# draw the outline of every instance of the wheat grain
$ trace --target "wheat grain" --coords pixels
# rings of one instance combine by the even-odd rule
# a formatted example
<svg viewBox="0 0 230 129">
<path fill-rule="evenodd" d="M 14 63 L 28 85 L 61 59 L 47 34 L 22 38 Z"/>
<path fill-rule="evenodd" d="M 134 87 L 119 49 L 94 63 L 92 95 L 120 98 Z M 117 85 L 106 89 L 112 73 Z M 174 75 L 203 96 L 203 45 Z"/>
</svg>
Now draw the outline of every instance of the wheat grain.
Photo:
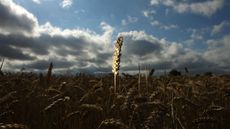
<svg viewBox="0 0 230 129">
<path fill-rule="evenodd" d="M 29 129 L 26 125 L 13 123 L 14 124 L 2 124 L 0 125 L 0 129 Z"/>
<path fill-rule="evenodd" d="M 97 129 L 127 129 L 128 128 L 125 124 L 120 121 L 122 120 L 112 118 L 110 119 L 103 120 Z"/>
</svg>

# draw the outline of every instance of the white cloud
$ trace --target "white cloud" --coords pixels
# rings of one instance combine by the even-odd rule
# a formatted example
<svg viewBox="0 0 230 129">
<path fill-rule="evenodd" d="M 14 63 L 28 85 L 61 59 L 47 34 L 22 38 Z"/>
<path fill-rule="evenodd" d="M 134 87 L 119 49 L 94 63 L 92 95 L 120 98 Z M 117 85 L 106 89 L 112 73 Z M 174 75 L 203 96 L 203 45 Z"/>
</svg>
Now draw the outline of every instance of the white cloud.
<svg viewBox="0 0 230 129">
<path fill-rule="evenodd" d="M 166 30 L 178 28 L 178 26 L 173 24 L 169 25 L 165 25 L 165 24 L 158 22 L 160 21 L 155 20 L 150 23 L 152 26 L 156 26 L 162 28 L 160 29 L 165 29 Z"/>
<path fill-rule="evenodd" d="M 61 7 L 64 8 L 68 8 L 72 6 L 73 2 L 73 0 L 62 0 L 62 2 L 60 4 Z"/>
<path fill-rule="evenodd" d="M 211 0 L 213 1 L 209 1 L 197 3 L 193 3 L 190 5 L 188 6 L 191 8 L 189 8 L 192 13 L 200 14 L 205 16 L 209 16 L 209 17 L 211 16 L 218 11 L 218 10 L 222 8 L 224 4 L 224 0 Z"/>
<path fill-rule="evenodd" d="M 37 4 L 41 4 L 41 1 L 39 0 L 32 0 L 33 2 Z"/>
<path fill-rule="evenodd" d="M 83 9 L 79 10 L 75 10 L 74 13 L 77 14 L 83 13 L 87 12 Z"/>
<path fill-rule="evenodd" d="M 165 5 L 170 6 L 174 5 L 175 1 L 173 0 L 150 0 L 150 5 L 155 6 L 160 4 L 164 4 Z"/>
<path fill-rule="evenodd" d="M 158 5 L 160 3 L 159 0 L 150 0 L 150 4 L 153 5 Z"/>
<path fill-rule="evenodd" d="M 192 34 L 190 36 L 191 39 L 196 40 L 203 40 L 204 39 L 202 35 L 203 31 L 202 33 L 202 30 L 192 29 Z"/>
<path fill-rule="evenodd" d="M 185 3 L 180 3 L 177 5 L 173 5 L 173 7 L 177 12 L 181 13 L 188 12 L 190 7 L 190 5 Z"/>
<path fill-rule="evenodd" d="M 168 16 L 169 12 L 169 9 L 166 9 L 165 12 L 165 16 Z"/>
<path fill-rule="evenodd" d="M 132 23 L 136 23 L 138 20 L 138 18 L 136 17 L 127 16 L 127 18 L 126 19 L 122 19 L 121 24 L 124 26 Z"/>
<path fill-rule="evenodd" d="M 219 33 L 226 27 L 230 26 L 230 23 L 226 21 L 222 21 L 220 24 L 214 25 L 212 30 L 211 35 L 214 35 Z"/>
<path fill-rule="evenodd" d="M 229 57 L 230 53 L 230 42 L 229 44 L 230 40 L 230 35 L 227 35 L 222 38 L 218 40 L 208 40 L 207 42 L 209 46 L 209 49 L 204 53 L 204 57 L 211 62 L 215 63 L 215 64 L 220 66 L 223 67 L 228 67 L 229 69 L 230 59 Z"/>
<path fill-rule="evenodd" d="M 149 13 L 146 9 L 144 12 L 143 10 L 143 14 L 145 17 L 149 17 Z"/>
<path fill-rule="evenodd" d="M 160 26 L 161 23 L 158 21 L 156 20 L 150 23 L 152 24 L 150 25 L 155 26 Z"/>
<path fill-rule="evenodd" d="M 104 39 L 105 43 L 104 41 L 105 44 L 103 45 L 107 45 L 108 47 L 109 43 L 113 42 L 111 41 L 112 37 L 112 36 L 114 32 L 114 28 L 105 22 L 101 22 L 100 26 L 101 24 L 101 26 L 104 31 L 104 33 L 101 38 Z"/>
<path fill-rule="evenodd" d="M 174 29 L 178 28 L 178 26 L 173 24 L 169 25 L 164 25 L 160 27 L 164 29 L 167 30 Z"/>
<path fill-rule="evenodd" d="M 205 34 L 210 32 L 210 28 L 205 28 L 193 29 L 195 28 L 191 29 L 192 28 L 188 29 L 187 28 L 187 32 L 191 33 L 189 38 L 184 41 L 184 44 L 185 42 L 186 46 L 191 47 L 193 47 L 197 45 L 205 44 L 205 38 L 204 36 Z"/>
<path fill-rule="evenodd" d="M 150 4 L 153 5 L 157 5 L 161 3 L 162 4 L 166 6 L 171 7 L 179 13 L 184 13 L 188 12 L 196 14 L 200 14 L 201 15 L 210 17 L 211 16 L 223 7 L 224 4 L 224 0 L 207 0 L 203 2 L 198 2 L 188 3 L 187 1 L 181 2 L 179 2 L 171 0 L 150 0 Z"/>
<path fill-rule="evenodd" d="M 152 10 L 145 10 L 141 12 L 143 13 L 142 14 L 147 18 L 153 19 L 153 15 L 156 14 L 156 11 Z"/>
<path fill-rule="evenodd" d="M 153 10 L 146 10 L 142 11 L 142 13 L 146 18 L 150 19 L 150 24 L 153 26 L 158 27 L 165 30 L 175 29 L 179 27 L 178 26 L 174 24 L 170 24 L 168 25 L 164 24 L 159 21 L 154 19 L 153 14 L 155 14 L 157 13 Z M 123 25 L 127 24 L 126 23 L 126 20 L 122 20 Z"/>
</svg>

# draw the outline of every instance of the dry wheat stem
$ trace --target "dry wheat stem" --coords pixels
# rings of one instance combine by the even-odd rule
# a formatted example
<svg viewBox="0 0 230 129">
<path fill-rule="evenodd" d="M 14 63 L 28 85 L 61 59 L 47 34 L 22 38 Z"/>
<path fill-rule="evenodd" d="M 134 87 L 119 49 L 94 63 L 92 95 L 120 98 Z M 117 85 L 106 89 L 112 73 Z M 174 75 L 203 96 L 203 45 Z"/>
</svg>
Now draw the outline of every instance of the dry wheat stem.
<svg viewBox="0 0 230 129">
<path fill-rule="evenodd" d="M 141 89 L 140 85 L 141 81 L 140 68 L 140 64 L 138 64 L 138 68 L 139 72 L 138 77 L 138 92 L 140 96 Z"/>
<path fill-rule="evenodd" d="M 4 58 L 3 58 L 0 68 L 0 72 L 2 70 L 4 62 Z"/>
<path fill-rule="evenodd" d="M 119 75 L 120 61 L 121 53 L 121 49 L 123 42 L 123 37 L 119 37 L 117 40 L 116 44 L 115 45 L 113 59 L 112 71 L 114 75 L 114 91 L 116 94 L 117 86 L 117 76 Z"/>
</svg>

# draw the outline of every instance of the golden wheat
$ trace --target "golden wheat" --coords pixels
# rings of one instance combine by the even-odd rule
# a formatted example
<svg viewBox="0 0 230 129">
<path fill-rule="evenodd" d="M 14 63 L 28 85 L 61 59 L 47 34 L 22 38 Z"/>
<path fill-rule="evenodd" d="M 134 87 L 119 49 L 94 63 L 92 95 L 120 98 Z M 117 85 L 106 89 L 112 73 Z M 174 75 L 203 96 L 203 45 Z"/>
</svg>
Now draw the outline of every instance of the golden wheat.
<svg viewBox="0 0 230 129">
<path fill-rule="evenodd" d="M 115 49 L 113 57 L 113 60 L 112 71 L 114 75 L 114 93 L 116 93 L 117 87 L 117 76 L 119 75 L 120 61 L 121 53 L 121 49 L 123 42 L 123 37 L 119 37 L 115 45 L 115 46 L 114 50 Z"/>
</svg>

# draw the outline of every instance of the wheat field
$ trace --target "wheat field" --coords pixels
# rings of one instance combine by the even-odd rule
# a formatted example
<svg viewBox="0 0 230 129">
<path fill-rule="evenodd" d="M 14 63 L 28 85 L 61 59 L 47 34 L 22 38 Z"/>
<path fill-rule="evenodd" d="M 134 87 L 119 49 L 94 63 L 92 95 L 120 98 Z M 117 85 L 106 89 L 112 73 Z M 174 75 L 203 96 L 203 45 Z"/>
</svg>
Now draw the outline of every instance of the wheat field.
<svg viewBox="0 0 230 129">
<path fill-rule="evenodd" d="M 167 75 L 158 77 L 148 75 L 147 81 L 145 76 L 131 75 L 124 74 L 118 77 L 117 88 L 117 93 L 114 93 L 113 84 L 113 75 L 98 76 L 79 74 L 75 76 L 40 75 L 32 73 L 5 73 L 4 76 L 0 76 L 0 129 L 11 129 L 15 128 L 26 129 L 229 129 L 230 113 L 230 76 L 226 75 L 216 76 L 217 75 L 209 76 L 205 75 L 199 76 L 189 76 L 185 75 L 177 76 L 171 76 Z M 138 91 L 138 78 L 140 78 L 140 88 Z"/>
</svg>

